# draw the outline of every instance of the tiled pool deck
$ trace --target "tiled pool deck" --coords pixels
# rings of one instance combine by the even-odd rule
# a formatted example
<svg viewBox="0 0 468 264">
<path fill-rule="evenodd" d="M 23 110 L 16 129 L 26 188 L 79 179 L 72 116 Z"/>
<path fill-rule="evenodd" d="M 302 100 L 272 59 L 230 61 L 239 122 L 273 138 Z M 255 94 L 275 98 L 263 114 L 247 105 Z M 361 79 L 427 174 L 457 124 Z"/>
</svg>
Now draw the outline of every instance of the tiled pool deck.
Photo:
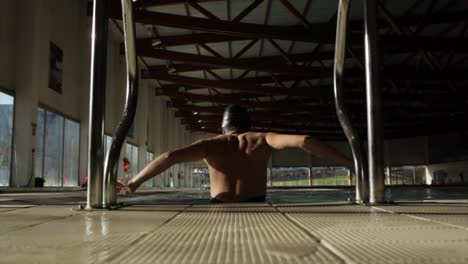
<svg viewBox="0 0 468 264">
<path fill-rule="evenodd" d="M 195 204 L 167 205 L 135 204 L 113 211 L 77 211 L 71 204 L 82 200 L 84 192 L 27 194 L 0 194 L 0 263 L 468 263 L 468 200 L 440 200 L 422 203 L 409 202 L 380 206 L 366 206 L 350 204 L 345 202 L 280 204 L 227 204 L 223 205 Z"/>
</svg>

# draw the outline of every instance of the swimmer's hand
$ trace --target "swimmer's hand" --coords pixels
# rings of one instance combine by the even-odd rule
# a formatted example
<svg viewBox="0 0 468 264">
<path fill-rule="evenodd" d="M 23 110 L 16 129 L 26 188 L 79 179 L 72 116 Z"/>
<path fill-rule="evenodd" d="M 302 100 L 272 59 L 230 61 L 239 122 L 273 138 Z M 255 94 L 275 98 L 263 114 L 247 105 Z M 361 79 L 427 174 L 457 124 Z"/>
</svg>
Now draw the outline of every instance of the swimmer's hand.
<svg viewBox="0 0 468 264">
<path fill-rule="evenodd" d="M 117 183 L 116 190 L 118 194 L 128 195 L 129 194 L 134 192 L 134 190 L 129 187 L 129 181 L 127 178 L 123 178 L 123 179 L 117 181 Z"/>
</svg>

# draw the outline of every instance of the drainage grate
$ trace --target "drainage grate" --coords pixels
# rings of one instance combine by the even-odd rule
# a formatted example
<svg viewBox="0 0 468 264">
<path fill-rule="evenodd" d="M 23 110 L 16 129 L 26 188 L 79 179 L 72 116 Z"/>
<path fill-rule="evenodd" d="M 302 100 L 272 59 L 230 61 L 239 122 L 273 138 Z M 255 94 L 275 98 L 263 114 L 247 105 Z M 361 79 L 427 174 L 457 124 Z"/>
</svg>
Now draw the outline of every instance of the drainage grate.
<svg viewBox="0 0 468 264">
<path fill-rule="evenodd" d="M 293 211 L 287 213 L 289 217 L 311 232 L 315 236 L 322 239 L 337 251 L 347 262 L 364 263 L 468 263 L 468 233 L 457 228 L 396 214 L 386 213 L 373 213 L 373 208 L 363 207 L 370 211 L 366 214 L 359 213 L 346 207 L 342 207 L 328 208 L 317 213 L 309 208 L 295 207 Z"/>
<path fill-rule="evenodd" d="M 282 214 L 267 205 L 233 205 L 212 205 L 194 206 L 180 214 L 164 226 L 145 236 L 122 252 L 118 252 L 106 260 L 117 263 L 272 263 L 342 263 L 343 261 L 337 257 L 308 234 L 293 224 Z"/>
</svg>

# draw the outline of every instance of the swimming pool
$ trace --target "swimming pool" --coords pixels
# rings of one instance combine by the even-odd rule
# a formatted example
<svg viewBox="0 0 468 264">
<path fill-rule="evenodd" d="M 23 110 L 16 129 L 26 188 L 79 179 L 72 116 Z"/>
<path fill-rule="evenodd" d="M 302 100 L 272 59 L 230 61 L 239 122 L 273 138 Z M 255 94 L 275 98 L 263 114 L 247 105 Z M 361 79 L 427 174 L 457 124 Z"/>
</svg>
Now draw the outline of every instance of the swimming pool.
<svg viewBox="0 0 468 264">
<path fill-rule="evenodd" d="M 342 202 L 355 197 L 354 189 L 338 189 L 340 188 L 314 189 L 309 188 L 305 189 L 268 189 L 266 201 L 269 203 L 309 203 L 332 202 Z M 468 200 L 468 186 L 460 186 L 438 187 L 386 187 L 386 200 L 399 201 L 420 201 L 443 200 Z M 121 201 L 130 204 L 207 204 L 210 198 L 209 191 L 205 190 L 157 190 L 137 193 L 132 197 L 122 197 Z"/>
</svg>

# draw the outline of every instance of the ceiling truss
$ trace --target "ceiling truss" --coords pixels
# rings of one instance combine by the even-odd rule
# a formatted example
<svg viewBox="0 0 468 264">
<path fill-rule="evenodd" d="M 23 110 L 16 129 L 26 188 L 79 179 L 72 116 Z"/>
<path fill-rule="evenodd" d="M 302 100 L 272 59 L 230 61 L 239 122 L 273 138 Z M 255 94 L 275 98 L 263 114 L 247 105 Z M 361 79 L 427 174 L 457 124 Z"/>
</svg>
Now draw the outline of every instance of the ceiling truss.
<svg viewBox="0 0 468 264">
<path fill-rule="evenodd" d="M 308 22 L 308 13 L 313 11 L 309 0 L 301 10 L 289 0 L 279 0 L 284 10 L 297 20 L 295 24 L 282 25 L 267 22 L 275 18 L 271 11 L 271 0 L 253 0 L 242 10 L 232 16 L 232 0 L 222 1 L 226 4 L 227 20 L 220 19 L 224 15 L 209 9 L 211 3 L 220 1 L 212 0 L 147 0 L 136 2 L 138 7 L 135 14 L 137 22 L 153 28 L 155 33 L 137 40 L 136 48 L 139 56 L 166 62 L 150 65 L 142 74 L 143 78 L 157 80 L 160 85 L 156 89 L 156 96 L 167 96 L 170 101 L 168 107 L 175 108 L 176 114 L 190 130 L 218 133 L 223 108 L 228 104 L 238 103 L 247 108 L 252 114 L 254 128 L 259 131 L 275 131 L 293 133 L 309 133 L 328 140 L 343 140 L 344 136 L 334 114 L 332 77 L 333 49 L 336 13 L 325 22 Z M 466 129 L 466 119 L 468 115 L 468 78 L 466 73 L 468 58 L 468 6 L 461 10 L 450 10 L 451 0 L 441 6 L 434 0 L 417 1 L 398 17 L 392 14 L 383 1 L 379 1 L 379 26 L 382 62 L 381 73 L 385 134 L 387 138 L 424 135 Z M 351 117 L 360 133 L 365 134 L 365 104 L 363 60 L 363 21 L 352 20 L 349 29 L 346 69 L 346 104 L 350 106 Z M 265 24 L 256 24 L 244 21 L 258 8 L 266 5 Z M 189 30 L 191 34 L 161 36 L 158 32 L 158 26 Z M 155 11 L 159 7 L 180 7 L 187 15 L 173 14 Z M 293 52 L 297 43 L 310 43 L 312 49 L 307 52 Z M 228 43 L 228 52 L 221 53 L 212 45 Z M 194 52 L 174 51 L 180 46 L 194 46 Z M 266 44 L 272 47 L 276 55 L 263 55 Z M 111 16 L 118 20 L 121 12 L 116 4 Z M 259 52 L 258 56 L 244 56 L 255 47 Z M 232 43 L 242 43 L 243 47 L 234 52 Z M 229 78 L 219 74 L 222 70 L 229 70 Z M 427 34 L 433 28 L 444 28 L 436 33 Z"/>
</svg>

